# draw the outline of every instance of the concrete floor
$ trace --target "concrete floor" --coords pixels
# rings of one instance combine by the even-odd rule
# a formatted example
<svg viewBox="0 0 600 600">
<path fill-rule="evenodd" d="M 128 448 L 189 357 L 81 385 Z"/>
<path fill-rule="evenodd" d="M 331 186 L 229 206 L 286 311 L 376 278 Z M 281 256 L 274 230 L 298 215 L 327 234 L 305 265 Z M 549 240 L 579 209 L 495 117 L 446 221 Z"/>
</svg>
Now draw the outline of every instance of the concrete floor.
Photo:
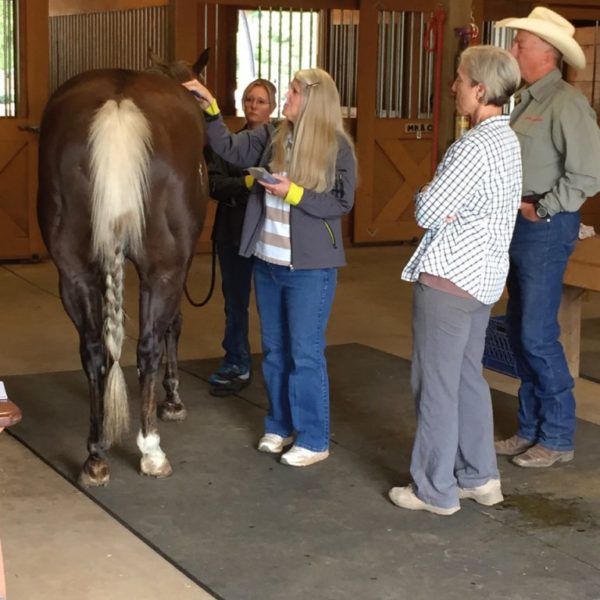
<svg viewBox="0 0 600 600">
<path fill-rule="evenodd" d="M 9 600 L 26 600 L 42 597 L 46 600 L 152 600 L 165 598 L 198 599 L 211 597 L 7 434 L 0 436 L 0 532 L 4 552 Z M 78 343 L 74 328 L 64 313 L 58 296 L 56 271 L 50 262 L 36 264 L 0 263 L 0 376 L 79 369 Z M 400 271 L 414 249 L 408 245 L 374 248 L 353 248 L 348 251 L 349 266 L 341 271 L 336 299 L 328 333 L 328 344 L 357 342 L 403 357 L 409 357 L 411 349 L 410 318 L 410 285 L 399 281 Z M 184 302 L 184 326 L 180 344 L 180 358 L 187 359 L 219 356 L 223 323 L 221 294 L 217 293 L 207 307 L 196 310 Z M 599 385 L 579 379 L 576 386 L 579 418 L 600 424 Z M 127 279 L 128 334 L 123 355 L 125 364 L 134 364 L 137 323 L 136 283 L 134 271 L 129 271 Z M 191 294 L 198 299 L 204 295 L 209 281 L 209 256 L 195 258 L 189 278 Z M 515 394 L 516 380 L 487 371 L 491 387 Z M 600 304 L 593 295 L 584 306 L 584 318 L 600 317 Z M 251 340 L 253 351 L 260 351 L 257 317 L 252 307 Z M 600 340 L 585 340 L 596 351 Z M 503 301 L 494 312 L 503 313 Z"/>
</svg>

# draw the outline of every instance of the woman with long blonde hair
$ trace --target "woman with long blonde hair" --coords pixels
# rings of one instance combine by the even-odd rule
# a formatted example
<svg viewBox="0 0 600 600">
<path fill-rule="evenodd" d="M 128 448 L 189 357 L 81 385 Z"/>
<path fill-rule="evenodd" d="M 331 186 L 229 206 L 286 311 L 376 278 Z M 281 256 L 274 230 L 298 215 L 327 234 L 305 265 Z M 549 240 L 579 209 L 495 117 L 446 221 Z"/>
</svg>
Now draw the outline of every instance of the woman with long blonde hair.
<svg viewBox="0 0 600 600">
<path fill-rule="evenodd" d="M 214 98 L 207 88 L 195 79 L 183 84 L 199 98 L 206 115 L 209 144 L 223 159 L 245 168 L 256 166 L 269 170 L 267 179 L 261 178 L 253 184 L 248 201 L 240 246 L 241 256 L 255 256 L 254 280 L 261 325 L 263 372 L 269 399 L 269 411 L 265 421 L 265 432 L 258 444 L 259 451 L 279 454 L 293 441 L 293 446 L 282 455 L 281 462 L 291 466 L 308 466 L 329 456 L 329 387 L 325 355 L 325 332 L 332 305 L 337 279 L 337 268 L 345 264 L 340 220 L 353 206 L 356 181 L 356 160 L 352 141 L 344 130 L 338 91 L 330 75 L 319 68 L 299 70 L 290 83 L 282 113 L 284 118 L 273 134 L 263 128 L 231 134 L 225 126 Z"/>
</svg>

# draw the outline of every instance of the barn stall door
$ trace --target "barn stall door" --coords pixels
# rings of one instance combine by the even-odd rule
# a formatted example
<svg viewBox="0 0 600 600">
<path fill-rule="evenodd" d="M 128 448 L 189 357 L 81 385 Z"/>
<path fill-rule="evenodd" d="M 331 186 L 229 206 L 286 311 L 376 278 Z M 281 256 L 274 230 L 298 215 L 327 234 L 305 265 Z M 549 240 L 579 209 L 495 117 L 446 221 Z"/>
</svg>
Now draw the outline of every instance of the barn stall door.
<svg viewBox="0 0 600 600">
<path fill-rule="evenodd" d="M 354 242 L 383 242 L 409 240 L 422 233 L 414 221 L 413 197 L 416 190 L 430 179 L 432 137 L 433 85 L 434 56 L 424 50 L 424 42 L 429 37 L 427 25 L 433 6 L 425 2 L 390 2 L 366 3 L 361 7 L 361 36 L 359 50 L 359 76 L 361 83 L 358 91 L 357 144 L 361 181 L 357 196 L 354 225 Z"/>
<path fill-rule="evenodd" d="M 107 67 L 146 68 L 148 47 L 167 59 L 171 59 L 172 47 L 168 0 L 122 0 L 118 2 L 107 2 L 103 0 L 61 0 L 8 0 L 0 5 L 4 11 L 0 23 L 5 27 L 2 38 L 4 44 L 0 58 L 0 69 L 5 70 L 0 81 L 5 81 L 8 67 L 14 66 L 13 101 L 7 100 L 7 90 L 0 90 L 0 106 L 4 111 L 0 118 L 0 259 L 25 258 L 46 253 L 37 227 L 36 208 L 38 139 L 34 127 L 39 124 L 49 93 L 72 76 L 89 69 Z M 14 22 L 13 41 L 6 34 Z M 14 7 L 14 15 L 9 18 L 6 7 Z M 14 47 L 14 59 L 10 53 L 10 47 Z"/>
<path fill-rule="evenodd" d="M 37 134 L 33 128 L 38 125 L 48 94 L 48 2 L 40 0 L 16 0 L 3 3 L 0 36 L 2 44 L 0 62 L 1 76 L 0 106 L 0 259 L 28 258 L 42 253 L 44 249 L 37 225 L 36 213 L 37 169 Z"/>
</svg>

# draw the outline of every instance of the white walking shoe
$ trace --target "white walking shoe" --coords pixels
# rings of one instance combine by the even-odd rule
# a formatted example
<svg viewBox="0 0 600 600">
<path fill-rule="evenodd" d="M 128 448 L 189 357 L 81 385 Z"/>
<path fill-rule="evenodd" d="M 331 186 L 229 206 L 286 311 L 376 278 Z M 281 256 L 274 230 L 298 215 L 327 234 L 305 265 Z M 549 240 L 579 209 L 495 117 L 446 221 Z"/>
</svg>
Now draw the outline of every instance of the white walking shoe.
<svg viewBox="0 0 600 600">
<path fill-rule="evenodd" d="M 483 485 L 472 488 L 459 488 L 459 499 L 473 499 L 478 503 L 487 506 L 492 506 L 503 501 L 504 499 L 501 489 L 501 484 L 499 479 L 490 479 Z"/>
<path fill-rule="evenodd" d="M 290 450 L 281 456 L 280 463 L 290 466 L 301 467 L 308 466 L 326 459 L 329 455 L 329 450 L 318 452 L 312 451 L 308 449 L 294 445 Z"/>
<path fill-rule="evenodd" d="M 460 505 L 448 508 L 439 507 L 426 503 L 417 497 L 415 493 L 412 485 L 402 487 L 394 487 L 389 492 L 389 497 L 392 502 L 399 507 L 411 510 L 422 510 L 443 516 L 448 516 L 453 514 L 460 510 Z"/>
<path fill-rule="evenodd" d="M 284 437 L 271 433 L 266 433 L 260 438 L 257 449 L 262 452 L 269 453 L 281 453 L 284 447 L 288 445 L 293 441 L 292 437 Z"/>
</svg>

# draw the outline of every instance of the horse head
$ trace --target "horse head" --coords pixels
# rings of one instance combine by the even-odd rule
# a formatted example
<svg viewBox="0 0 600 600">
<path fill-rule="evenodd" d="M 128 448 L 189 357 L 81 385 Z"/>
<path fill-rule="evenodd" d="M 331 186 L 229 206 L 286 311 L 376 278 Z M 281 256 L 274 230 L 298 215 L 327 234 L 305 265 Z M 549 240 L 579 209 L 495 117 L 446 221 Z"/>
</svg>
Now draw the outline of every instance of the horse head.
<svg viewBox="0 0 600 600">
<path fill-rule="evenodd" d="M 180 60 L 167 63 L 157 55 L 150 49 L 148 51 L 148 57 L 150 64 L 148 71 L 159 73 L 171 78 L 180 83 L 196 78 L 203 79 L 202 73 L 207 65 L 210 54 L 210 49 L 208 48 L 202 52 L 198 58 L 193 64 Z"/>
</svg>

